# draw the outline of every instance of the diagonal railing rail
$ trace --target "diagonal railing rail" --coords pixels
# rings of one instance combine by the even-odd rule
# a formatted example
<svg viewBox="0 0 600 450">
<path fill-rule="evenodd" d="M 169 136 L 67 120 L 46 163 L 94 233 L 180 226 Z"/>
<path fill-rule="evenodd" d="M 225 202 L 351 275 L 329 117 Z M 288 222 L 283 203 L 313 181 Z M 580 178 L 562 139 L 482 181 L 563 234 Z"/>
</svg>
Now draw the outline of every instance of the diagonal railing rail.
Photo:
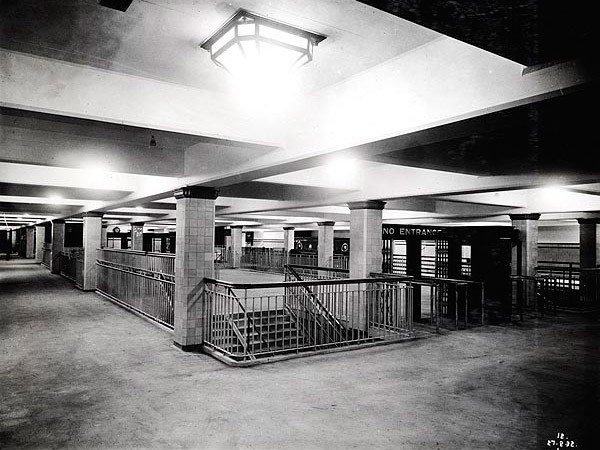
<svg viewBox="0 0 600 450">
<path fill-rule="evenodd" d="M 320 324 L 321 330 L 331 342 L 335 342 L 343 337 L 343 326 L 339 320 L 321 303 L 318 297 L 313 291 L 313 287 L 309 286 L 301 286 L 300 288 L 304 290 L 307 295 L 303 297 L 308 301 L 302 305 L 309 314 L 313 315 L 315 319 L 314 324 Z M 285 270 L 297 281 L 304 281 L 296 270 L 296 267 L 302 268 L 303 266 L 286 265 Z M 335 273 L 336 269 L 327 269 L 327 271 Z M 325 324 L 321 323 L 324 319 Z"/>
</svg>

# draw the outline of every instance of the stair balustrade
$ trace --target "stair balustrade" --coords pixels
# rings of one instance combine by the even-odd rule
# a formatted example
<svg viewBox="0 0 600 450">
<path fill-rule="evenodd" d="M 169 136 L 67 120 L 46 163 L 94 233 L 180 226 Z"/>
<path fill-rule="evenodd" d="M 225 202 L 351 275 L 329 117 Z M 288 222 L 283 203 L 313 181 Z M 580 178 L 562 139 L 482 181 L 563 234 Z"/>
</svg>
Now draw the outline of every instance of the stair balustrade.
<svg viewBox="0 0 600 450">
<path fill-rule="evenodd" d="M 209 325 L 205 332 L 204 350 L 225 359 L 232 363 L 240 363 L 304 352 L 316 351 L 362 344 L 374 344 L 392 340 L 400 340 L 412 337 L 412 298 L 410 286 L 396 277 L 387 279 L 351 279 L 345 278 L 313 280 L 298 280 L 301 276 L 296 272 L 296 280 L 272 283 L 237 284 L 208 278 L 204 279 L 202 293 Z"/>
</svg>

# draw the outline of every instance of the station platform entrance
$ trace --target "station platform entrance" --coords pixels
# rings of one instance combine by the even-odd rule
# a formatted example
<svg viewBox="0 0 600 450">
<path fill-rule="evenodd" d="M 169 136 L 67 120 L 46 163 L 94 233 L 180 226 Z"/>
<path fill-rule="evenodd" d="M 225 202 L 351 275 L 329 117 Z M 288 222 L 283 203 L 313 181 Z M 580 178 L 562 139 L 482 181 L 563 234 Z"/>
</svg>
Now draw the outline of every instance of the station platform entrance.
<svg viewBox="0 0 600 450">
<path fill-rule="evenodd" d="M 511 313 L 511 270 L 512 248 L 516 241 L 515 230 L 511 227 L 498 226 L 488 227 L 445 227 L 384 224 L 382 233 L 383 241 L 383 273 L 411 276 L 423 285 L 415 284 L 413 318 L 416 322 L 430 320 L 435 303 L 429 281 L 434 278 L 452 280 L 449 285 L 434 294 L 440 296 L 439 302 L 445 316 L 456 318 L 457 313 L 476 319 L 482 315 L 481 302 L 486 304 L 484 321 L 490 323 L 498 323 L 510 321 Z M 471 301 L 471 305 L 458 305 L 459 289 L 467 290 L 465 294 L 474 299 L 479 297 L 481 301 Z M 481 285 L 485 286 L 485 292 L 481 294 Z"/>
</svg>

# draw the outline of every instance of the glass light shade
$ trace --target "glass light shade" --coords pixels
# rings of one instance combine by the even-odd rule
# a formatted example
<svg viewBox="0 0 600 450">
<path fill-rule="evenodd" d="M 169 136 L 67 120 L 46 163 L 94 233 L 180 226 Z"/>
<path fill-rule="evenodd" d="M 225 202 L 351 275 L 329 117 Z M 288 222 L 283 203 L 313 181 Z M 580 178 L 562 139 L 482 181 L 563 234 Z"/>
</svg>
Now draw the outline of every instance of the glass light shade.
<svg viewBox="0 0 600 450">
<path fill-rule="evenodd" d="M 244 10 L 239 10 L 231 19 L 201 45 L 205 49 L 209 51 L 212 60 L 219 66 L 236 76 L 268 78 L 283 76 L 297 69 L 312 60 L 314 47 L 326 37 L 300 29 L 256 15 Z"/>
</svg>

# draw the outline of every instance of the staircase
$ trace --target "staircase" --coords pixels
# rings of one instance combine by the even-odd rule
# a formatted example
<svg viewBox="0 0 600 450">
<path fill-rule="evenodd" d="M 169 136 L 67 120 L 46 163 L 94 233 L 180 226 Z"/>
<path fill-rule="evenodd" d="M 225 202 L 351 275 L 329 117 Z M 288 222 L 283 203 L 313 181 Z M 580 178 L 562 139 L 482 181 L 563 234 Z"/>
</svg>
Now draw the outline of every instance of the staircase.
<svg viewBox="0 0 600 450">
<path fill-rule="evenodd" d="M 240 312 L 218 317 L 213 317 L 213 332 L 216 331 L 219 338 L 219 347 L 229 353 L 236 359 L 246 359 L 245 354 L 248 359 L 253 359 L 257 356 L 269 356 L 270 354 L 292 352 L 298 347 L 303 347 L 309 344 L 308 340 L 303 332 L 297 326 L 295 321 L 287 311 L 283 309 L 276 310 Z"/>
</svg>

